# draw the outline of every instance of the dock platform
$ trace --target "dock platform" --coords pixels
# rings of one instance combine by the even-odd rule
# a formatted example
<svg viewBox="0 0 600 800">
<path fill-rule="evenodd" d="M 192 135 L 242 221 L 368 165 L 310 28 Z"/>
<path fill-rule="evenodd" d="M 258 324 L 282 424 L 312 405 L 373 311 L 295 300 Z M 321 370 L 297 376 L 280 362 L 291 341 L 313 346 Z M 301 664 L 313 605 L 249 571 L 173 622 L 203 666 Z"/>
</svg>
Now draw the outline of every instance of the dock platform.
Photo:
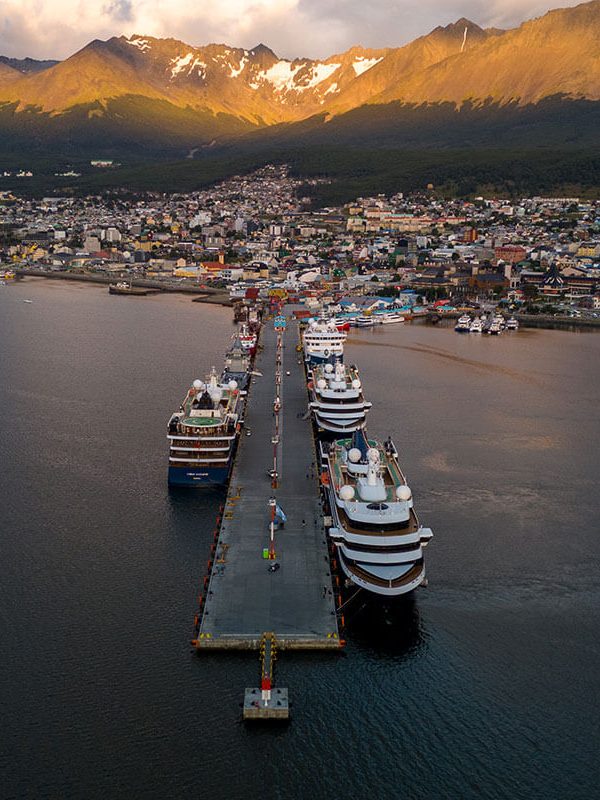
<svg viewBox="0 0 600 800">
<path fill-rule="evenodd" d="M 296 323 L 291 322 L 283 333 L 281 400 L 279 419 L 280 439 L 277 458 L 278 486 L 272 489 L 270 473 L 273 467 L 275 421 L 273 407 L 276 391 L 277 334 L 271 322 L 266 322 L 261 333 L 261 349 L 256 358 L 254 370 L 263 374 L 253 379 L 245 415 L 245 424 L 251 435 L 242 434 L 225 505 L 204 603 L 201 610 L 198 632 L 194 644 L 198 650 L 227 649 L 259 649 L 263 632 L 270 631 L 276 635 L 279 649 L 340 649 L 340 642 L 327 542 L 320 501 L 317 464 L 311 423 L 307 416 L 307 393 L 302 357 L 296 350 L 298 335 Z M 263 550 L 269 547 L 270 501 L 273 496 L 287 517 L 284 527 L 275 532 L 275 561 L 264 559 Z M 275 563 L 280 566 L 273 572 L 269 568 Z"/>
</svg>

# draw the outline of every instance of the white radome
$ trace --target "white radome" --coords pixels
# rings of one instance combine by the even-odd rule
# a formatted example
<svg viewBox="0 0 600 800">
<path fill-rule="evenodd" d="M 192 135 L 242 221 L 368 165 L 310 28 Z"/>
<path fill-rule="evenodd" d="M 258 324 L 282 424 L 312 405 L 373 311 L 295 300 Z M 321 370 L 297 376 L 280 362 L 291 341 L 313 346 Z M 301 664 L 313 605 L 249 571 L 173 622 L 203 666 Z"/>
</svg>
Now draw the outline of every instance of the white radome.
<svg viewBox="0 0 600 800">
<path fill-rule="evenodd" d="M 346 484 L 341 487 L 339 494 L 340 498 L 344 501 L 350 501 L 354 499 L 355 493 L 355 489 L 351 486 Z"/>
<path fill-rule="evenodd" d="M 369 448 L 367 451 L 367 459 L 375 461 L 379 461 L 380 457 L 379 451 L 377 449 L 373 448 Z"/>
<path fill-rule="evenodd" d="M 198 390 L 205 388 L 203 382 L 199 379 L 195 379 L 193 382 L 193 388 L 194 388 Z"/>
<path fill-rule="evenodd" d="M 327 363 L 324 368 L 326 373 L 330 373 L 333 372 L 334 367 L 333 366 L 331 363 Z"/>
<path fill-rule="evenodd" d="M 361 451 L 357 448 L 351 448 L 348 453 L 348 460 L 352 463 L 359 463 L 361 456 Z"/>
<path fill-rule="evenodd" d="M 407 485 L 402 485 L 397 487 L 396 492 L 397 499 L 401 501 L 408 501 L 412 498 L 412 493 L 410 489 Z"/>
<path fill-rule="evenodd" d="M 229 389 L 233 391 L 233 390 L 237 389 L 238 385 L 237 381 L 233 379 L 229 381 L 228 385 Z"/>
<path fill-rule="evenodd" d="M 352 387 L 357 390 L 361 388 L 361 382 L 359 379 L 355 378 L 352 382 Z"/>
<path fill-rule="evenodd" d="M 327 383 L 325 379 L 322 378 L 317 381 L 317 387 L 322 390 L 326 388 L 327 387 Z"/>
</svg>

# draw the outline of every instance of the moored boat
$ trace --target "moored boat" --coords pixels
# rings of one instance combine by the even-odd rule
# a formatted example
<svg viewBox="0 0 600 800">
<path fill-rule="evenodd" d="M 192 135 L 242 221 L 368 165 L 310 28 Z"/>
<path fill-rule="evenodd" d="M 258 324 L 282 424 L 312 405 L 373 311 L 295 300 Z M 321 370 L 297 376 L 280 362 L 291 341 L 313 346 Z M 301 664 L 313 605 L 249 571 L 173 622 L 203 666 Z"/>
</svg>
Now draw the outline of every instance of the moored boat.
<svg viewBox="0 0 600 800">
<path fill-rule="evenodd" d="M 322 476 L 328 492 L 333 524 L 328 532 L 337 549 L 341 566 L 349 582 L 374 594 L 391 597 L 408 594 L 425 581 L 423 550 L 433 535 L 431 529 L 421 527 L 414 510 L 412 493 L 399 466 L 397 450 L 390 439 L 383 445 L 367 438 L 361 429 L 350 438 L 334 441 L 324 459 L 328 469 Z"/>
<path fill-rule="evenodd" d="M 169 460 L 168 478 L 169 484 L 178 486 L 223 485 L 228 481 L 240 430 L 240 422 L 245 393 L 238 388 L 236 380 L 224 385 L 219 382 L 216 371 L 213 367 L 206 383 L 196 379 L 186 395 L 179 411 L 173 414 L 168 422 Z"/>
<path fill-rule="evenodd" d="M 302 335 L 305 361 L 310 366 L 328 362 L 343 361 L 344 344 L 347 334 L 343 331 L 339 331 L 334 320 L 322 319 L 310 320 Z"/>
<path fill-rule="evenodd" d="M 375 317 L 364 315 L 354 318 L 352 323 L 353 327 L 360 328 L 366 328 L 373 327 L 376 323 Z"/>
<path fill-rule="evenodd" d="M 463 314 L 457 321 L 455 327 L 455 332 L 469 332 L 471 325 L 471 317 L 467 314 Z"/>
<path fill-rule="evenodd" d="M 364 399 L 360 377 L 355 366 L 348 367 L 339 362 L 334 365 L 329 363 L 314 367 L 308 384 L 311 410 L 317 430 L 320 434 L 351 434 L 365 425 L 367 414 L 372 404 Z"/>
<path fill-rule="evenodd" d="M 135 286 L 124 281 L 122 281 L 115 284 L 109 284 L 109 293 L 112 294 L 135 296 L 145 296 L 149 294 L 149 290 L 143 287 Z"/>
<path fill-rule="evenodd" d="M 249 382 L 250 374 L 250 363 L 251 357 L 248 351 L 243 349 L 239 336 L 235 336 L 232 346 L 226 353 L 225 360 L 224 369 L 221 376 L 221 382 L 227 385 L 232 381 L 236 382 L 240 390 L 246 390 Z"/>
<path fill-rule="evenodd" d="M 256 351 L 258 335 L 256 331 L 251 330 L 249 324 L 244 322 L 240 325 L 238 337 L 243 350 L 251 355 L 254 355 Z"/>
<path fill-rule="evenodd" d="M 376 315 L 376 319 L 380 324 L 384 324 L 401 323 L 405 322 L 405 317 L 397 312 L 384 312 Z"/>
</svg>

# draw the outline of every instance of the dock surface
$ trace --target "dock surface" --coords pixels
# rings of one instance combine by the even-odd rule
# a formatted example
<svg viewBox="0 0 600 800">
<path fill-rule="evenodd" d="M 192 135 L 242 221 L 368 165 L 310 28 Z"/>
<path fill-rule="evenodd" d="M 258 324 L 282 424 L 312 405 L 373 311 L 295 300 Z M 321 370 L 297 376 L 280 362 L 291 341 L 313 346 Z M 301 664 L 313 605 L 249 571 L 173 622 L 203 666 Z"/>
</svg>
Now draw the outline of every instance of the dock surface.
<svg viewBox="0 0 600 800">
<path fill-rule="evenodd" d="M 292 322 L 283 334 L 280 428 L 281 441 L 278 447 L 278 489 L 272 489 L 269 473 L 273 466 L 274 400 L 276 395 L 275 374 L 277 339 L 272 323 L 265 323 L 261 336 L 261 349 L 256 358 L 254 370 L 263 374 L 252 382 L 244 422 L 251 431 L 250 437 L 243 431 L 232 475 L 196 642 L 197 649 L 258 649 L 263 632 L 274 632 L 282 649 L 337 649 L 340 645 L 326 536 L 323 526 L 314 443 L 310 420 L 306 418 L 307 398 L 304 368 L 301 355 L 297 353 L 298 335 L 296 324 Z M 287 516 L 285 526 L 275 532 L 276 572 L 268 569 L 275 562 L 263 559 L 263 550 L 269 546 L 270 500 L 273 495 Z"/>
</svg>

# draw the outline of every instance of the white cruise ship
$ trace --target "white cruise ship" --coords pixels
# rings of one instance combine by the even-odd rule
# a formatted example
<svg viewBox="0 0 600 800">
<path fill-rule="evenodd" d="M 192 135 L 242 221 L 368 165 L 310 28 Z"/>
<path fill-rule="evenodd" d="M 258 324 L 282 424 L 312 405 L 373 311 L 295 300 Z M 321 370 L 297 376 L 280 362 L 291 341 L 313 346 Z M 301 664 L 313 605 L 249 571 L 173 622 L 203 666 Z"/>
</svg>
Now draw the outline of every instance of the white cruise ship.
<svg viewBox="0 0 600 800">
<path fill-rule="evenodd" d="M 433 535 L 431 529 L 421 527 L 414 510 L 412 493 L 398 464 L 396 449 L 390 439 L 383 446 L 373 440 L 367 440 L 363 430 L 356 432 L 351 439 L 344 439 L 334 442 L 326 456 L 327 471 L 322 477 L 328 489 L 333 524 L 328 533 L 337 548 L 342 569 L 350 582 L 375 594 L 391 597 L 407 594 L 418 587 L 425 579 L 423 550 Z"/>
<path fill-rule="evenodd" d="M 305 360 L 310 366 L 328 362 L 343 361 L 343 349 L 347 334 L 343 331 L 339 331 L 334 320 L 318 319 L 310 321 L 303 334 L 303 343 Z"/>
<path fill-rule="evenodd" d="M 360 377 L 355 366 L 348 367 L 338 361 L 334 366 L 330 363 L 314 367 L 309 385 L 310 407 L 319 432 L 339 434 L 351 434 L 365 425 L 367 413 L 370 409 L 372 404 L 364 399 Z"/>
</svg>

